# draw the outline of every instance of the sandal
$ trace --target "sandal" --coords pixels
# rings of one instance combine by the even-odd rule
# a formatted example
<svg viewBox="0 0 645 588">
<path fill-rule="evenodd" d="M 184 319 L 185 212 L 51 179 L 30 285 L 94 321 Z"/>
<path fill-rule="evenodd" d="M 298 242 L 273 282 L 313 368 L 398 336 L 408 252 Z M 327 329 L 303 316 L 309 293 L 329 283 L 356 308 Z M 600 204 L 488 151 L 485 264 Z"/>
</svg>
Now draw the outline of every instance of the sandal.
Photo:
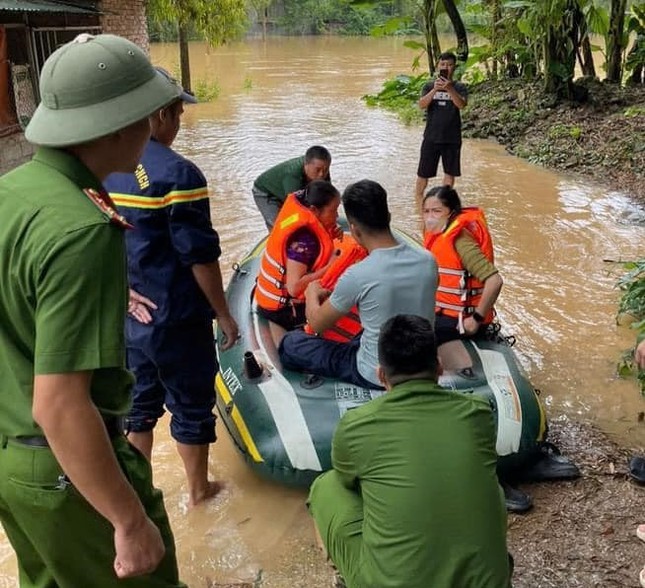
<svg viewBox="0 0 645 588">
<path fill-rule="evenodd" d="M 645 524 L 642 524 L 637 527 L 636 532 L 637 537 L 641 540 L 645 542 Z"/>
</svg>

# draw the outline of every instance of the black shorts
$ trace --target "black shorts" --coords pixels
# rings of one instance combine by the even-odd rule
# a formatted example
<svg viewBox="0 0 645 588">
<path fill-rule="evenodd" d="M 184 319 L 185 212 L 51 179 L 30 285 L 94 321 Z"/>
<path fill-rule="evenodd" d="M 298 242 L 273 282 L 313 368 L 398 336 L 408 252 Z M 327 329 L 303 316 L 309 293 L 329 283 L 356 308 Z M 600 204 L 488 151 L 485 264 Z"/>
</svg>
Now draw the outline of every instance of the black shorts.
<svg viewBox="0 0 645 588">
<path fill-rule="evenodd" d="M 461 143 L 436 143 L 424 137 L 421 147 L 419 164 L 417 173 L 418 177 L 425 178 L 436 177 L 439 159 L 441 158 L 444 173 L 455 177 L 461 175 L 460 164 L 460 159 Z"/>
<path fill-rule="evenodd" d="M 306 323 L 305 308 L 305 303 L 290 303 L 279 310 L 267 310 L 258 306 L 257 309 L 258 314 L 270 321 L 274 322 L 288 331 L 303 327 Z"/>
<path fill-rule="evenodd" d="M 459 323 L 458 318 L 444 315 L 438 312 L 435 316 L 435 340 L 437 347 L 445 343 L 455 340 L 467 338 L 473 338 L 485 332 L 487 328 L 487 325 L 481 325 L 476 333 L 470 336 L 461 334 L 459 331 Z"/>
</svg>

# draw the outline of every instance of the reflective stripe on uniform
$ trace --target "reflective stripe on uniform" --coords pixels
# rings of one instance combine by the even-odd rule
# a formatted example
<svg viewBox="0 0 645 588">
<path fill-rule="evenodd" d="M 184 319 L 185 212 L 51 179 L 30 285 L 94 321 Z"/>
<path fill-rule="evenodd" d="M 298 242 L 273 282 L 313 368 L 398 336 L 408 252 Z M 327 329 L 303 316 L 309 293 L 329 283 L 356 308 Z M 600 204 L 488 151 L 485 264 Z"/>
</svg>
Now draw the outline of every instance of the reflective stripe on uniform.
<svg viewBox="0 0 645 588">
<path fill-rule="evenodd" d="M 145 196 L 129 194 L 113 193 L 109 194 L 117 206 L 130 208 L 151 209 L 159 209 L 177 204 L 186 203 L 207 199 L 209 196 L 208 187 L 197 188 L 199 189 L 173 191 L 161 196 Z"/>
</svg>

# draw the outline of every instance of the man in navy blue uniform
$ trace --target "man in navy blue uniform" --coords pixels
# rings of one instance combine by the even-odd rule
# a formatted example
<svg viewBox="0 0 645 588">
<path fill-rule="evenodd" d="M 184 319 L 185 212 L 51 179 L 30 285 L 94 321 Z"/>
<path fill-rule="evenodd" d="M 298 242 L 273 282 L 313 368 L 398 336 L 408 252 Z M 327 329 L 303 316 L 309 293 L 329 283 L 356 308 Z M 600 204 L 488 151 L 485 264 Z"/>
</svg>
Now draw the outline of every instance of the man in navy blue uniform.
<svg viewBox="0 0 645 588">
<path fill-rule="evenodd" d="M 186 469 L 190 506 L 216 495 L 222 487 L 222 483 L 208 479 L 208 446 L 216 440 L 214 408 L 215 403 L 214 380 L 217 368 L 212 321 L 215 315 L 225 336 L 220 348 L 227 349 L 238 339 L 238 327 L 227 306 L 218 259 L 221 253 L 218 234 L 211 225 L 207 183 L 203 174 L 194 164 L 170 148 L 180 128 L 183 104 L 197 102 L 192 95 L 183 91 L 181 98 L 150 116 L 152 135 L 134 174 L 112 174 L 104 183 L 121 212 L 134 227 L 126 236 L 130 293 L 129 315 L 126 326 L 128 367 L 136 377 L 132 409 L 126 421 L 129 439 L 150 461 L 153 442 L 153 430 L 165 407 L 171 414 L 170 430 Z M 163 74 L 170 77 L 164 69 L 156 68 Z"/>
</svg>

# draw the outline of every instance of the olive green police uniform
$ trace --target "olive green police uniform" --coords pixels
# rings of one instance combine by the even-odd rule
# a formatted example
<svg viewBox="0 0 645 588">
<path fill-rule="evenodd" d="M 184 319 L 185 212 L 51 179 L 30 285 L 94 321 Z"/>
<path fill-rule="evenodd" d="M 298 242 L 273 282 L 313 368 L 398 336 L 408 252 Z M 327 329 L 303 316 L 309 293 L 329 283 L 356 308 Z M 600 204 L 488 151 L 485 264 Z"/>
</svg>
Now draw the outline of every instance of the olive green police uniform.
<svg viewBox="0 0 645 588">
<path fill-rule="evenodd" d="M 442 389 L 432 380 L 407 380 L 382 396 L 346 413 L 341 420 L 334 435 L 332 450 L 333 470 L 318 477 L 311 488 L 310 509 L 329 555 L 350 588 L 511 588 L 510 572 L 506 549 L 506 515 L 502 493 L 496 477 L 495 425 L 490 406 L 483 398 Z"/>
<path fill-rule="evenodd" d="M 125 369 L 124 324 L 127 306 L 127 289 L 123 224 L 90 198 L 103 190 L 99 181 L 76 157 L 61 149 L 40 147 L 32 161 L 0 177 L 0 416 L 0 520 L 18 557 L 20 586 L 37 588 L 126 587 L 180 587 L 173 539 L 160 492 L 153 488 L 150 466 L 144 457 L 131 447 L 117 426 L 117 417 L 127 414 L 132 377 Z M 167 553 L 154 573 L 119 581 L 114 570 L 114 528 L 75 489 L 63 472 L 32 417 L 33 381 L 35 375 L 92 371 L 91 398 L 105 421 L 119 465 L 138 495 L 149 518 L 159 527 Z M 139 90 L 139 102 L 128 109 L 121 104 L 117 121 L 106 107 L 98 137 L 139 120 L 177 97 L 175 92 L 150 75 L 143 52 L 124 39 L 102 35 L 90 51 L 100 73 L 111 67 L 110 75 L 118 75 L 119 64 L 103 51 L 136 64 L 142 79 L 130 79 Z M 26 135 L 39 144 L 73 144 L 90 140 L 95 132 L 91 118 L 78 117 L 79 125 L 56 132 L 57 116 L 39 111 Z M 62 64 L 59 78 L 44 66 L 43 75 L 52 75 L 49 86 L 41 80 L 41 92 L 54 110 L 65 102 L 65 89 L 70 89 L 73 101 L 96 99 L 97 95 L 72 86 L 75 79 Z M 146 103 L 141 84 L 159 95 Z M 74 54 L 74 66 L 83 72 L 84 61 Z M 67 71 L 68 75 L 61 87 L 54 86 Z M 52 59 L 70 46 L 65 46 L 52 55 Z M 112 99 L 120 94 L 112 89 Z"/>
</svg>

